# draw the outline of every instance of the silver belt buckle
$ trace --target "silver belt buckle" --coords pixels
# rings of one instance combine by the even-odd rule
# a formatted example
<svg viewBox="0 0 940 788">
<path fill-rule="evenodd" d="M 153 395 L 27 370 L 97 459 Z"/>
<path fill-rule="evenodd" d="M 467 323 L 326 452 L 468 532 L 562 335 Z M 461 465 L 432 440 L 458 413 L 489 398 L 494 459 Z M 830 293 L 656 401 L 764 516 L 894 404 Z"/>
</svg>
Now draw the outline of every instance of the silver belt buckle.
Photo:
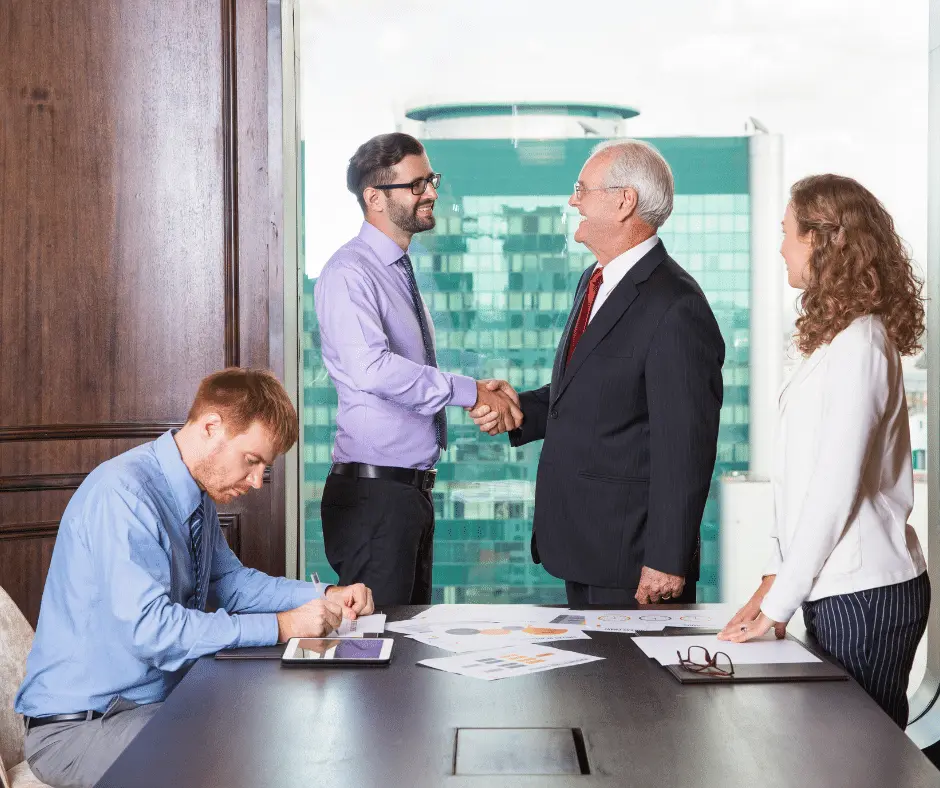
<svg viewBox="0 0 940 788">
<path fill-rule="evenodd" d="M 426 492 L 432 490 L 435 484 L 437 471 L 434 469 L 423 472 L 425 473 L 421 486 L 421 490 Z"/>
</svg>

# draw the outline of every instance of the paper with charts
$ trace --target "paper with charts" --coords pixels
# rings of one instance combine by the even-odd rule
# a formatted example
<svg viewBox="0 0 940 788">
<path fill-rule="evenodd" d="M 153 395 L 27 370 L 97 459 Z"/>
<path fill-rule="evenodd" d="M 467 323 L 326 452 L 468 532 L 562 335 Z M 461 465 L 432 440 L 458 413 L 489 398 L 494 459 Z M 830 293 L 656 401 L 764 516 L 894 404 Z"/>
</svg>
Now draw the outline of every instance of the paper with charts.
<svg viewBox="0 0 940 788">
<path fill-rule="evenodd" d="M 565 651 L 547 646 L 535 644 L 528 644 L 449 657 L 421 660 L 418 664 L 439 670 L 489 681 L 510 677 L 514 677 L 601 660 L 601 657 Z"/>
<path fill-rule="evenodd" d="M 439 604 L 428 608 L 415 616 L 411 621 L 454 623 L 460 621 L 483 621 L 500 622 L 545 623 L 560 614 L 568 612 L 567 609 L 546 607 L 526 604 Z"/>
<path fill-rule="evenodd" d="M 568 625 L 591 631 L 603 631 L 627 633 L 634 633 L 640 631 L 660 631 L 665 627 L 675 627 L 717 629 L 723 628 L 735 611 L 726 606 L 717 605 L 713 607 L 691 610 L 648 609 L 642 610 L 595 610 L 581 611 L 571 610 L 561 613 L 549 621 L 549 624 Z"/>
<path fill-rule="evenodd" d="M 427 623 L 423 632 L 407 635 L 413 640 L 457 653 L 487 650 L 497 647 L 521 645 L 566 640 L 591 639 L 580 628 L 562 625 L 480 622 L 459 623 Z"/>
<path fill-rule="evenodd" d="M 719 651 L 728 655 L 734 664 L 767 664 L 820 662 L 821 660 L 796 641 L 790 640 L 777 640 L 772 633 L 744 643 L 737 643 L 719 640 L 713 635 L 638 637 L 633 638 L 633 642 L 650 657 L 655 659 L 662 665 L 679 664 L 679 654 L 686 655 L 690 646 L 702 646 L 712 654 Z"/>
<path fill-rule="evenodd" d="M 511 626 L 545 624 L 567 610 L 554 609 L 538 609 L 527 606 L 504 605 L 505 611 L 491 609 L 501 606 L 480 605 L 484 610 L 480 612 L 468 611 L 469 605 L 452 605 L 447 607 L 460 608 L 430 617 L 417 617 L 406 620 L 391 622 L 386 627 L 389 631 L 410 635 L 426 634 L 434 632 L 443 625 L 450 627 L 471 627 L 487 624 L 491 628 L 497 628 L 503 625 Z"/>
</svg>

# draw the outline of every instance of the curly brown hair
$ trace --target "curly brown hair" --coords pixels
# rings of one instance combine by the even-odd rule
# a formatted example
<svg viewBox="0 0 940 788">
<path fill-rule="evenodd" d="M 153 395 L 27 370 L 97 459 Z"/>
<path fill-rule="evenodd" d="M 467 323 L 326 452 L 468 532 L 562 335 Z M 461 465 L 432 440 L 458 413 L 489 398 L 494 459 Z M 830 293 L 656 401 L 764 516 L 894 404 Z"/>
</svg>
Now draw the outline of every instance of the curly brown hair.
<svg viewBox="0 0 940 788">
<path fill-rule="evenodd" d="M 827 343 L 859 316 L 870 314 L 880 315 L 889 336 L 902 355 L 912 355 L 920 349 L 919 340 L 924 331 L 925 311 L 921 295 L 923 282 L 915 275 L 909 254 L 895 229 L 893 220 L 880 201 L 857 181 L 847 177 L 825 174 L 805 178 L 792 185 L 790 205 L 802 237 L 809 234 L 812 248 L 806 277 L 808 282 L 800 300 L 800 315 L 796 322 L 798 348 L 805 356 Z"/>
</svg>

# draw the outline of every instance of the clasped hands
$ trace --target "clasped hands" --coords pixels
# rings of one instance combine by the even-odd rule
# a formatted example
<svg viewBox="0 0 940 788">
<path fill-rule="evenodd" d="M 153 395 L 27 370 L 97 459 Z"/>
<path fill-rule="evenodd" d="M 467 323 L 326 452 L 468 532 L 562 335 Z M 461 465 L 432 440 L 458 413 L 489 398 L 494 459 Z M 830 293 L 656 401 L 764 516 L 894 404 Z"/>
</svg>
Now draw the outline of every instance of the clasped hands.
<svg viewBox="0 0 940 788">
<path fill-rule="evenodd" d="M 466 409 L 481 431 L 492 436 L 519 428 L 523 422 L 523 415 L 518 394 L 508 382 L 503 380 L 477 380 L 477 400 L 473 406 Z"/>
<path fill-rule="evenodd" d="M 285 642 L 294 637 L 324 637 L 339 627 L 344 618 L 355 619 L 362 615 L 370 615 L 375 611 L 371 590 L 361 582 L 347 586 L 329 586 L 322 598 L 314 599 L 297 608 L 277 613 L 278 635 L 279 642 Z"/>
</svg>

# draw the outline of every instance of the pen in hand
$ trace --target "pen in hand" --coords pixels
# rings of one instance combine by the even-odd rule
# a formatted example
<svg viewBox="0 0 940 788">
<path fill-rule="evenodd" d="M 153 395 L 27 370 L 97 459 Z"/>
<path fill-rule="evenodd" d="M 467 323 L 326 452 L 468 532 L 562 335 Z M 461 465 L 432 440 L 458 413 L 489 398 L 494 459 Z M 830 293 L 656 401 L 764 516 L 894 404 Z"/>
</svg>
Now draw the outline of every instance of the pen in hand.
<svg viewBox="0 0 940 788">
<path fill-rule="evenodd" d="M 344 616 L 354 620 L 358 618 L 358 614 L 351 610 L 355 607 L 355 600 L 351 597 L 350 597 L 343 600 L 341 604 L 352 611 L 352 615 L 348 616 Z M 321 581 L 317 572 L 313 571 L 310 575 L 311 581 L 316 584 L 320 584 Z"/>
<path fill-rule="evenodd" d="M 342 605 L 348 608 L 353 608 L 355 604 L 355 600 L 351 598 L 342 600 Z M 319 575 L 315 570 L 310 576 L 312 582 L 316 584 L 320 583 Z M 354 619 L 359 616 L 354 615 L 349 617 Z"/>
</svg>

